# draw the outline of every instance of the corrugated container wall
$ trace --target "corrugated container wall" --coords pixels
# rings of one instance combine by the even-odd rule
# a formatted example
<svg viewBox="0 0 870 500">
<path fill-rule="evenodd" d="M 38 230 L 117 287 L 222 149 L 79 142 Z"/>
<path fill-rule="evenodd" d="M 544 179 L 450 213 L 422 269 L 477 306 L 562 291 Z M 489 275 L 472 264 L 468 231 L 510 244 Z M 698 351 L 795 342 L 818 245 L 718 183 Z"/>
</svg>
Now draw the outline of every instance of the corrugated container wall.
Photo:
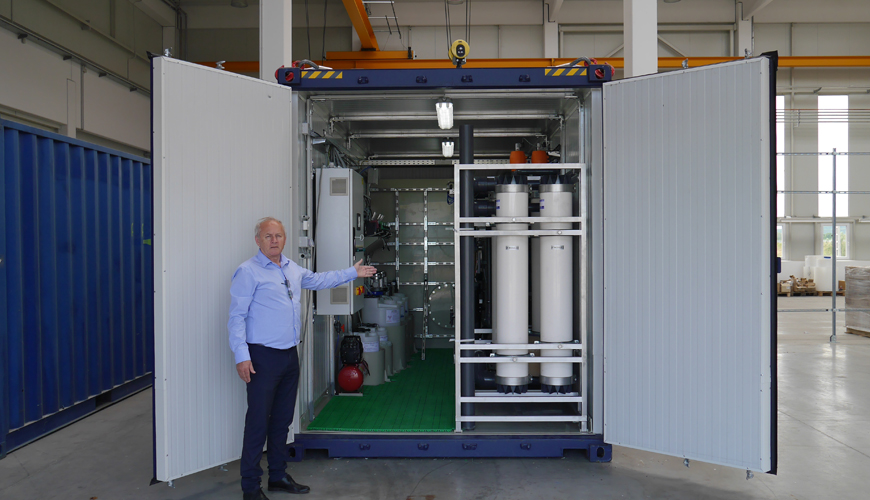
<svg viewBox="0 0 870 500">
<path fill-rule="evenodd" d="M 0 222 L 0 435 L 0 455 L 89 413 L 102 404 L 151 384 L 153 371 L 152 172 L 150 161 L 15 123 L 0 120 Z"/>
</svg>

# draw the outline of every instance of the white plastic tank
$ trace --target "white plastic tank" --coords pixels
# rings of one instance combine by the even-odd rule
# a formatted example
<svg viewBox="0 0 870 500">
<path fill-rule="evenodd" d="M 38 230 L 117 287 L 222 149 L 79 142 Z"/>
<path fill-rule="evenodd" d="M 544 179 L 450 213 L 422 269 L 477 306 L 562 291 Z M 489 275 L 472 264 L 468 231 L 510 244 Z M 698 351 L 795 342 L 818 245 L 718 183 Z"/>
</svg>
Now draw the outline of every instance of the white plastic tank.
<svg viewBox="0 0 870 500">
<path fill-rule="evenodd" d="M 562 348 L 542 350 L 541 357 L 568 357 L 572 355 L 571 343 L 573 339 L 573 241 L 571 236 L 541 236 L 540 241 L 540 290 L 538 295 L 533 295 L 533 300 L 539 303 L 541 317 L 540 338 L 542 344 L 553 344 Z M 540 185 L 540 217 L 568 217 L 572 216 L 573 184 L 561 183 Z M 571 363 L 541 363 L 541 386 L 543 392 L 570 392 L 573 384 L 573 369 Z M 571 229 L 571 223 L 552 223 L 541 223 L 541 229 Z"/>
<path fill-rule="evenodd" d="M 366 333 L 361 336 L 363 345 L 363 358 L 366 362 L 370 371 L 364 378 L 363 385 L 371 386 L 383 384 L 385 380 L 385 350 L 381 348 L 378 333 Z"/>
<path fill-rule="evenodd" d="M 399 304 L 390 297 L 382 296 L 379 300 L 378 306 L 382 320 L 378 322 L 379 326 L 384 326 L 399 325 L 401 322 L 401 313 Z"/>
<path fill-rule="evenodd" d="M 392 342 L 389 341 L 389 338 L 385 327 L 378 327 L 377 330 L 380 344 L 385 353 L 384 358 L 385 376 L 388 377 L 393 374 L 392 351 Z"/>
<path fill-rule="evenodd" d="M 378 306 L 379 302 L 378 297 L 366 297 L 364 300 L 364 305 L 361 314 L 363 324 L 364 323 L 380 324 L 381 318 L 381 314 Z"/>
<path fill-rule="evenodd" d="M 385 378 L 393 375 L 393 370 L 392 355 L 393 349 L 391 341 L 381 342 L 381 349 L 384 353 L 384 366 Z"/>
<path fill-rule="evenodd" d="M 397 292 L 392 295 L 392 297 L 395 301 L 401 305 L 401 317 L 406 319 L 409 315 L 408 304 L 408 300 L 407 295 L 403 293 Z"/>
<path fill-rule="evenodd" d="M 393 373 L 397 373 L 405 368 L 405 334 L 403 325 L 399 324 L 386 326 L 386 328 L 389 340 L 393 346 L 392 357 L 392 363 Z"/>
<path fill-rule="evenodd" d="M 498 343 L 508 343 L 527 344 L 529 323 L 529 236 L 495 236 L 496 271 L 498 275 L 498 284 L 497 307 Z M 527 184 L 510 183 L 496 185 L 496 217 L 526 217 L 528 213 L 529 194 Z M 529 380 L 528 363 L 519 362 L 497 363 L 496 374 L 496 382 L 499 392 L 507 392 L 522 393 L 527 391 Z M 500 223 L 495 226 L 498 231 L 525 230 L 530 226 L 524 223 Z M 496 350 L 498 356 L 528 356 L 528 350 L 516 349 Z"/>
</svg>

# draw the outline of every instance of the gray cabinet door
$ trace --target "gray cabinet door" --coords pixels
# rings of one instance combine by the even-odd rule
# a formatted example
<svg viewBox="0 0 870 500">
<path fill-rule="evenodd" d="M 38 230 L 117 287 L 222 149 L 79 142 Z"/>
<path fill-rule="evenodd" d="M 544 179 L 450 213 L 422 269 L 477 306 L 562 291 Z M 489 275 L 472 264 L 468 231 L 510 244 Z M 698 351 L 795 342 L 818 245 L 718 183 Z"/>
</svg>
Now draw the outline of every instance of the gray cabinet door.
<svg viewBox="0 0 870 500">
<path fill-rule="evenodd" d="M 768 58 L 760 58 L 617 81 L 604 85 L 604 437 L 608 443 L 756 471 L 776 471 L 775 336 L 772 229 L 774 225 L 772 155 L 771 79 L 776 75 Z"/>
</svg>

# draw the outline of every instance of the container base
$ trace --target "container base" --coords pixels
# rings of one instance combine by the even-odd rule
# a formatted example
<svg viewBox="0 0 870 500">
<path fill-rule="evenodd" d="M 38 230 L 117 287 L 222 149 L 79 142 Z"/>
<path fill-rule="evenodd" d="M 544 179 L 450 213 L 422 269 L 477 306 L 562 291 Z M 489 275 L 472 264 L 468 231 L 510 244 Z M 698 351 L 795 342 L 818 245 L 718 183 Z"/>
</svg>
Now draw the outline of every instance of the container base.
<svg viewBox="0 0 870 500">
<path fill-rule="evenodd" d="M 306 451 L 325 450 L 330 458 L 508 458 L 516 457 L 535 458 L 562 458 L 566 450 L 584 450 L 590 462 L 610 462 L 612 457 L 612 446 L 603 442 L 603 436 L 590 434 L 578 435 L 428 435 L 424 434 L 410 435 L 345 435 L 304 433 L 296 435 L 295 442 L 289 445 L 295 461 L 304 460 Z"/>
</svg>

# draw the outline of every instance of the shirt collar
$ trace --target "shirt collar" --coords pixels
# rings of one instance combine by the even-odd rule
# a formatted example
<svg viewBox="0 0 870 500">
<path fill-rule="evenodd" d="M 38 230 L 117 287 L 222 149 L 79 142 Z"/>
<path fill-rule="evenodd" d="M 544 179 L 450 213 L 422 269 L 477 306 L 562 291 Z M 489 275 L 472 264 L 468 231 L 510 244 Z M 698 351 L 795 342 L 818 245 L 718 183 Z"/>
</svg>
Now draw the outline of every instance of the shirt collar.
<svg viewBox="0 0 870 500">
<path fill-rule="evenodd" d="M 255 257 L 255 258 L 259 264 L 265 268 L 270 264 L 275 264 L 259 249 Z M 282 268 L 289 263 L 289 259 L 281 253 L 281 266 Z"/>
</svg>

